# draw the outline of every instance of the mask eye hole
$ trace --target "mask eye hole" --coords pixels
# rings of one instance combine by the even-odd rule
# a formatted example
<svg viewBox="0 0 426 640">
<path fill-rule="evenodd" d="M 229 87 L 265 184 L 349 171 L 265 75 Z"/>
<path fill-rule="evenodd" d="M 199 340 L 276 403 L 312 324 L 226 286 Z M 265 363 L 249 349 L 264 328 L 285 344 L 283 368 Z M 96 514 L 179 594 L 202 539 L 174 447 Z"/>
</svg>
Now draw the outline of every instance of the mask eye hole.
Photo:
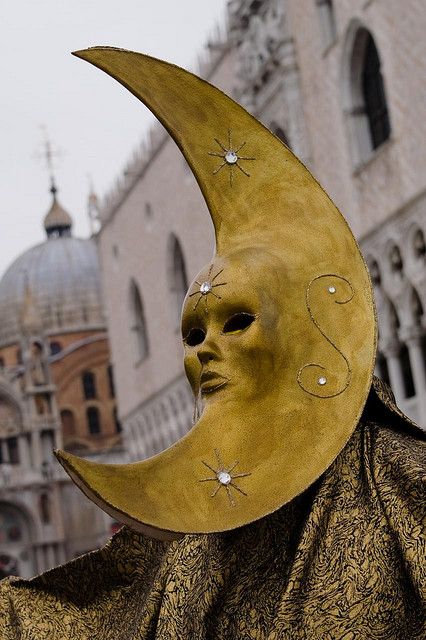
<svg viewBox="0 0 426 640">
<path fill-rule="evenodd" d="M 192 328 L 184 339 L 185 343 L 190 346 L 196 346 L 200 344 L 204 341 L 206 335 L 204 330 L 200 328 Z"/>
<path fill-rule="evenodd" d="M 244 312 L 240 312 L 230 317 L 225 323 L 223 329 L 223 333 L 229 334 L 233 334 L 238 333 L 248 328 L 252 324 L 255 319 L 255 315 L 248 313 Z"/>
</svg>

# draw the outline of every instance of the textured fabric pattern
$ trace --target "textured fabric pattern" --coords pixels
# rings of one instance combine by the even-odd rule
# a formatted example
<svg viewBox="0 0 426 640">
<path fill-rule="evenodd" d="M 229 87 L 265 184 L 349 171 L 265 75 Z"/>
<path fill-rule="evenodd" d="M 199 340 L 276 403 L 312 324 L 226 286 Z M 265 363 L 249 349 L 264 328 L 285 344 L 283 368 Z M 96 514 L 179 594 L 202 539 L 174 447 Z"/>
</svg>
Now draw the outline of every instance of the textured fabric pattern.
<svg viewBox="0 0 426 640">
<path fill-rule="evenodd" d="M 188 536 L 170 544 L 149 539 L 123 528 L 104 548 L 28 581 L 13 579 L 2 581 L 0 589 L 0 639 L 5 640 L 143 640 L 262 639 L 275 640 L 418 640 L 426 638 L 425 607 L 426 596 L 425 484 L 425 448 L 421 432 L 395 412 L 392 401 L 383 388 L 376 386 L 377 393 L 370 398 L 366 411 L 349 443 L 323 476 L 303 494 L 267 518 L 227 534 Z"/>
</svg>

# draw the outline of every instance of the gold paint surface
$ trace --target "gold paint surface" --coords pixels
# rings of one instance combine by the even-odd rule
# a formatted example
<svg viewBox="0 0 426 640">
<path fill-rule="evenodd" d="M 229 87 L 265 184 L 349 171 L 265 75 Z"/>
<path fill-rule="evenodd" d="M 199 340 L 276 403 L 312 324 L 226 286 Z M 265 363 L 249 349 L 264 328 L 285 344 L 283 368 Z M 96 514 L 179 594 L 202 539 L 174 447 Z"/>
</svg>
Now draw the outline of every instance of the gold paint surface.
<svg viewBox="0 0 426 640">
<path fill-rule="evenodd" d="M 426 626 L 422 596 L 425 592 L 424 481 L 425 433 L 412 425 L 398 410 L 384 386 L 376 379 L 363 416 L 346 446 L 317 483 L 272 515 L 225 534 L 189 535 L 167 544 L 123 528 L 104 547 L 30 580 L 0 580 L 0 639 L 77 640 L 87 639 L 190 640 L 208 638 L 241 640 L 249 638 L 288 639 L 402 640 L 425 640 Z"/>
<path fill-rule="evenodd" d="M 176 141 L 194 173 L 211 213 L 216 233 L 216 256 L 191 285 L 184 305 L 182 327 L 184 338 L 192 328 L 201 328 L 205 335 L 202 345 L 185 345 L 185 369 L 196 395 L 205 370 L 226 382 L 215 391 L 203 393 L 203 414 L 190 432 L 173 446 L 151 459 L 128 465 L 97 464 L 60 451 L 56 456 L 80 488 L 104 510 L 136 529 L 160 536 L 184 533 L 207 533 L 234 529 L 272 513 L 304 491 L 328 468 L 352 435 L 360 416 L 370 388 L 376 347 L 376 326 L 370 279 L 360 251 L 346 221 L 312 175 L 285 145 L 234 101 L 205 81 L 175 66 L 143 55 L 111 48 L 95 48 L 75 54 L 108 72 L 150 108 Z M 200 483 L 204 464 L 218 447 L 230 465 L 238 459 L 240 469 L 251 472 L 237 483 L 244 493 L 231 503 L 225 490 L 212 497 L 206 483 Z M 257 160 L 240 164 L 249 171 L 249 177 L 237 169 L 231 184 L 227 165 L 217 172 L 219 157 L 210 155 L 215 138 L 224 144 L 231 130 L 234 143 L 245 142 L 243 155 Z M 230 316 L 243 312 L 255 315 L 255 321 L 243 331 L 228 335 L 223 329 Z M 199 285 L 218 273 L 221 284 L 196 304 Z M 322 375 L 327 381 L 323 387 L 317 382 Z M 328 287 L 337 289 L 332 296 Z"/>
</svg>

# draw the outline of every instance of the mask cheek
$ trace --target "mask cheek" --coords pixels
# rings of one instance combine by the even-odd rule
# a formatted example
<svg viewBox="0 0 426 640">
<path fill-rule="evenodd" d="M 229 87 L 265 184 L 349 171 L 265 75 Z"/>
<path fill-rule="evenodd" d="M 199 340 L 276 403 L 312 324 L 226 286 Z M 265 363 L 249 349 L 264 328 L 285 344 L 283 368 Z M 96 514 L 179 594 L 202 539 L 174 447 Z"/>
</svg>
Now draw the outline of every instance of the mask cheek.
<svg viewBox="0 0 426 640">
<path fill-rule="evenodd" d="M 184 366 L 186 375 L 194 394 L 198 393 L 198 388 L 200 379 L 201 371 L 201 366 L 198 359 L 195 354 L 186 354 L 184 358 Z"/>
<path fill-rule="evenodd" d="M 246 387 L 251 387 L 252 391 L 259 391 L 263 392 L 265 388 L 269 390 L 274 382 L 277 359 L 277 353 L 274 348 L 274 346 L 262 330 L 258 330 L 244 337 L 239 346 L 235 345 L 233 351 L 235 365 L 235 369 L 239 369 L 241 377 L 246 379 Z"/>
</svg>

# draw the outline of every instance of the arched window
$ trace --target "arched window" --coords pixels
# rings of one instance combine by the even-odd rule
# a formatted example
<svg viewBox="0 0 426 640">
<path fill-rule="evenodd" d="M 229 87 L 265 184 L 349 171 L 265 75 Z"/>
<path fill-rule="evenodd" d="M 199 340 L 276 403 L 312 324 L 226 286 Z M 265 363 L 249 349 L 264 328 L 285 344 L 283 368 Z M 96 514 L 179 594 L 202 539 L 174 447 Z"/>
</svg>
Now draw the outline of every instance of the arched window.
<svg viewBox="0 0 426 640">
<path fill-rule="evenodd" d="M 370 275 L 373 285 L 378 286 L 380 286 L 381 282 L 381 275 L 379 266 L 376 260 L 372 259 L 374 260 L 368 260 L 368 264 Z"/>
<path fill-rule="evenodd" d="M 0 579 L 9 575 L 33 575 L 36 569 L 30 543 L 34 541 L 33 528 L 32 523 L 25 512 L 11 504 L 6 502 L 0 502 Z"/>
<path fill-rule="evenodd" d="M 62 428 L 62 433 L 65 440 L 75 435 L 75 420 L 74 415 L 72 411 L 67 409 L 62 409 L 60 413 Z"/>
<path fill-rule="evenodd" d="M 135 355 L 135 364 L 136 364 L 145 359 L 148 355 L 149 351 L 149 347 L 146 324 L 142 301 L 138 286 L 132 280 L 130 288 L 130 301 L 131 327 L 131 332 L 133 339 L 133 351 Z"/>
<path fill-rule="evenodd" d="M 114 398 L 115 396 L 115 386 L 114 381 L 113 368 L 112 364 L 109 364 L 107 369 L 107 373 L 109 390 L 110 397 Z"/>
<path fill-rule="evenodd" d="M 57 341 L 51 341 L 49 346 L 50 348 L 50 353 L 51 355 L 55 355 L 61 352 L 62 348 L 62 344 Z"/>
<path fill-rule="evenodd" d="M 389 258 L 390 268 L 393 273 L 403 273 L 403 262 L 400 250 L 397 245 L 393 245 L 390 249 L 389 254 Z"/>
<path fill-rule="evenodd" d="M 11 437 L 7 438 L 6 442 L 8 455 L 8 459 L 10 464 L 19 464 L 20 462 L 18 445 L 18 441 L 17 437 Z"/>
<path fill-rule="evenodd" d="M 27 539 L 28 535 L 25 519 L 18 509 L 11 505 L 0 503 L 0 541 L 5 544 L 9 543 L 13 543 Z"/>
<path fill-rule="evenodd" d="M 345 59 L 343 72 L 344 106 L 345 115 L 348 122 L 351 148 L 354 164 L 358 165 L 370 157 L 372 151 L 377 148 L 390 137 L 391 130 L 383 77 L 382 78 L 380 58 L 373 37 L 367 29 L 354 24 L 349 29 L 345 47 Z"/>
<path fill-rule="evenodd" d="M 170 291 L 174 300 L 173 299 L 174 315 L 174 323 L 176 328 L 179 328 L 181 319 L 182 305 L 188 288 L 188 284 L 184 257 L 179 240 L 175 235 L 171 235 L 169 242 L 169 281 Z"/>
<path fill-rule="evenodd" d="M 337 35 L 336 28 L 336 24 L 333 4 L 331 0 L 315 0 L 318 8 L 319 19 L 321 28 L 323 49 L 326 49 L 334 43 Z"/>
<path fill-rule="evenodd" d="M 89 371 L 85 371 L 82 375 L 82 382 L 84 398 L 87 400 L 96 398 L 96 385 L 95 376 L 93 372 Z"/>
<path fill-rule="evenodd" d="M 101 433 L 101 427 L 99 414 L 99 410 L 95 407 L 88 407 L 86 414 L 87 418 L 88 432 L 92 435 L 96 435 Z"/>
<path fill-rule="evenodd" d="M 417 229 L 413 237 L 413 246 L 414 254 L 417 259 L 425 258 L 426 254 L 426 247 L 425 238 L 422 229 Z"/>
<path fill-rule="evenodd" d="M 371 34 L 368 34 L 367 41 L 365 47 L 363 74 L 362 78 L 364 103 L 369 126 L 372 148 L 375 149 L 390 137 L 390 125 L 383 80 L 380 67 L 380 61 L 376 46 Z"/>
</svg>

